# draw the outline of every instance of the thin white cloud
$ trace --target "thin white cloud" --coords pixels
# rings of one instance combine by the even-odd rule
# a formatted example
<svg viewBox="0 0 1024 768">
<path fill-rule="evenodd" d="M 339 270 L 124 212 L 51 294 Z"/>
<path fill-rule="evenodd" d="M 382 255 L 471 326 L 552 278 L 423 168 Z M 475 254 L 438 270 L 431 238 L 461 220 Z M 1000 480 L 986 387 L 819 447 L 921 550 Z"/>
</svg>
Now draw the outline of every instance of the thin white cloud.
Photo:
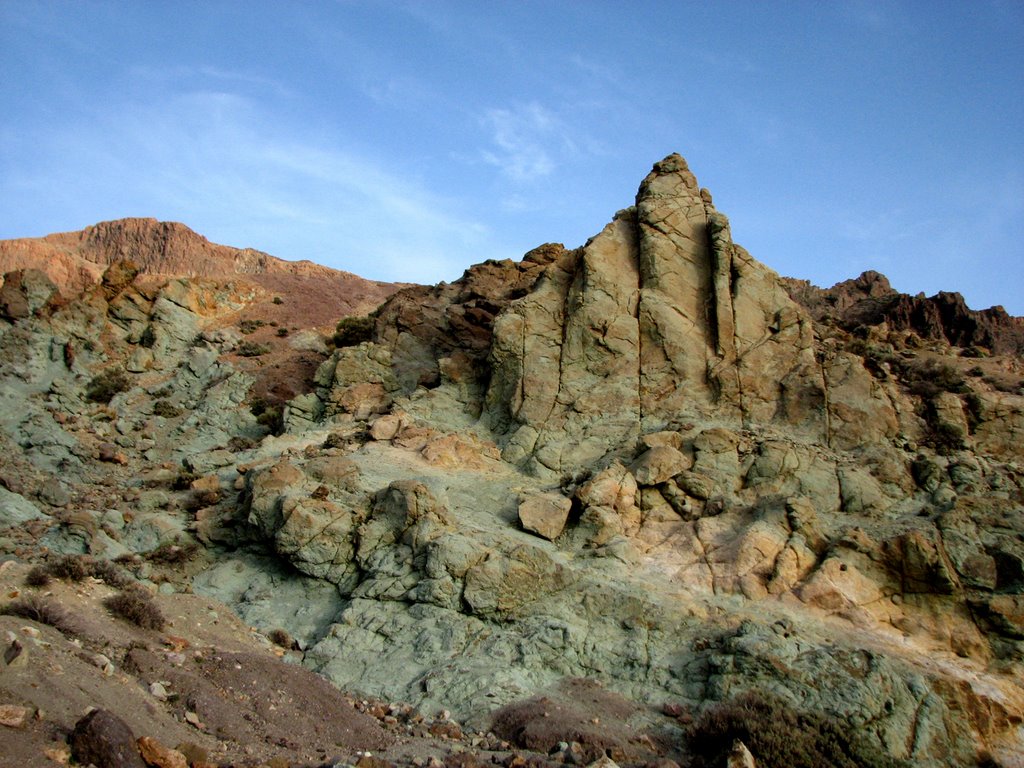
<svg viewBox="0 0 1024 768">
<path fill-rule="evenodd" d="M 503 174 L 516 182 L 530 182 L 549 175 L 555 170 L 557 157 L 567 152 L 575 152 L 575 145 L 566 126 L 554 113 L 534 101 L 511 108 L 497 108 L 488 110 L 482 120 L 483 126 L 489 130 L 492 147 L 481 152 L 484 161 L 499 168 Z"/>
<path fill-rule="evenodd" d="M 203 91 L 150 101 L 108 105 L 74 126 L 54 126 L 35 139 L 46 145 L 47 169 L 33 169 L 34 199 L 43 200 L 60 190 L 74 190 L 82 226 L 99 220 L 141 215 L 181 221 L 215 241 L 231 245 L 256 247 L 284 258 L 306 258 L 377 279 L 432 282 L 455 277 L 489 247 L 490 230 L 461 214 L 459 202 L 436 196 L 402 173 L 402 164 L 362 156 L 341 146 L 307 139 L 248 98 L 230 92 Z"/>
</svg>

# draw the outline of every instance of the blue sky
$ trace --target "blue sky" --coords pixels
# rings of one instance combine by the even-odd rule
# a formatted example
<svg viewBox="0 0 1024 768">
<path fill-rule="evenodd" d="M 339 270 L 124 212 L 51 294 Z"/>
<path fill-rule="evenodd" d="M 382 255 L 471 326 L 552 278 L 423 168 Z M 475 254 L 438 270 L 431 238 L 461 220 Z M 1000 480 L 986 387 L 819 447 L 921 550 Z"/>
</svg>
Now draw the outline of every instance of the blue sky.
<svg viewBox="0 0 1024 768">
<path fill-rule="evenodd" d="M 0 238 L 37 236 L 131 215 L 181 221 L 218 243 L 258 248 L 285 259 L 309 259 L 375 279 L 432 282 L 456 279 L 468 265 L 490 258 L 516 258 L 543 241 L 580 245 L 633 199 L 637 185 L 657 159 L 678 150 L 732 221 L 734 238 L 776 271 L 825 286 L 875 268 L 905 292 L 959 290 L 976 309 L 998 303 L 1024 316 L 1024 4 L 1018 0 L 776 2 L 274 2 L 40 2 L 0 0 Z"/>
</svg>

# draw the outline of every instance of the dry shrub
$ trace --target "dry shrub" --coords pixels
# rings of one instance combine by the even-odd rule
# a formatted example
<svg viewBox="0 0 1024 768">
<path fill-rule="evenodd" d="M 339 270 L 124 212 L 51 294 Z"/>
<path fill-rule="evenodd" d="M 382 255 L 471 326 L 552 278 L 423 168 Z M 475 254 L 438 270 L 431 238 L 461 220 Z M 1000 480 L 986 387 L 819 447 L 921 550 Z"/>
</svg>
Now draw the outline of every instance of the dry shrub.
<svg viewBox="0 0 1024 768">
<path fill-rule="evenodd" d="M 91 559 L 83 555 L 63 555 L 48 564 L 47 569 L 52 577 L 75 582 L 79 582 L 92 575 L 92 564 Z"/>
<path fill-rule="evenodd" d="M 969 390 L 962 374 L 955 368 L 949 364 L 933 358 L 916 360 L 902 363 L 900 373 L 904 383 L 911 393 L 926 398 L 932 398 L 941 392 L 963 393 Z"/>
<path fill-rule="evenodd" d="M 25 584 L 31 587 L 42 587 L 46 586 L 50 583 L 51 579 L 50 573 L 46 567 L 41 565 L 37 565 L 32 567 L 26 575 Z"/>
<path fill-rule="evenodd" d="M 104 601 L 104 605 L 114 614 L 144 629 L 162 630 L 166 624 L 166 620 L 159 608 L 143 588 L 133 588 L 124 590 Z"/>
<path fill-rule="evenodd" d="M 238 327 L 241 332 L 242 333 L 247 335 L 253 333 L 266 324 L 262 319 L 243 319 L 238 323 Z"/>
<path fill-rule="evenodd" d="M 837 768 L 900 768 L 909 764 L 884 754 L 880 747 L 866 743 L 865 738 L 858 739 L 849 727 L 821 713 L 800 712 L 778 697 L 762 693 L 746 692 L 728 701 L 715 704 L 706 709 L 688 731 L 689 746 L 693 754 L 692 768 L 711 768 L 723 765 L 735 740 L 740 740 L 748 747 L 760 768 L 817 768 L 822 765 Z"/>
<path fill-rule="evenodd" d="M 109 403 L 115 395 L 130 388 L 131 384 L 126 373 L 121 369 L 112 368 L 104 371 L 91 379 L 85 387 L 85 396 L 87 400 L 99 403 Z"/>
<path fill-rule="evenodd" d="M 154 415 L 166 418 L 173 418 L 178 416 L 182 413 L 181 409 L 171 403 L 168 400 L 162 399 L 154 403 L 152 411 Z"/>
<path fill-rule="evenodd" d="M 270 352 L 270 346 L 246 340 L 239 344 L 235 351 L 237 355 L 245 357 L 258 357 Z"/>
<path fill-rule="evenodd" d="M 110 586 L 117 588 L 122 588 L 133 582 L 132 577 L 125 571 L 114 563 L 108 560 L 95 560 L 92 564 L 92 576 L 101 580 Z"/>
<path fill-rule="evenodd" d="M 276 645 L 289 651 L 294 645 L 294 641 L 290 634 L 285 629 L 278 628 L 271 631 L 268 635 L 268 639 Z"/>
<path fill-rule="evenodd" d="M 51 626 L 64 634 L 73 635 L 80 633 L 78 623 L 71 614 L 58 603 L 37 595 L 27 595 L 3 606 L 0 610 L 0 614 L 15 616 Z"/>
<path fill-rule="evenodd" d="M 178 542 L 164 542 L 154 549 L 146 553 L 144 557 L 151 562 L 161 564 L 179 564 L 190 560 L 198 550 L 198 545 L 192 541 L 182 541 Z"/>
</svg>

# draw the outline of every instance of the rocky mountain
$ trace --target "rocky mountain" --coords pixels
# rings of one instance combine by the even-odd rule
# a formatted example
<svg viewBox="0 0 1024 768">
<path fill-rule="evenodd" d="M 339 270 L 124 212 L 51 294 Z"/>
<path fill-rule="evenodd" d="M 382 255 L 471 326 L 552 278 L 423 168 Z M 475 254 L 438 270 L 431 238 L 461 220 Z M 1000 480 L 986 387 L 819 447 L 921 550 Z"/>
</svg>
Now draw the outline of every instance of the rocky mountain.
<svg viewBox="0 0 1024 768">
<path fill-rule="evenodd" d="M 884 275 L 869 270 L 853 280 L 843 281 L 826 290 L 818 288 L 803 280 L 783 279 L 792 298 L 805 306 L 816 321 L 838 323 L 848 330 L 884 323 L 894 330 L 909 330 L 924 339 L 934 340 L 988 354 L 1024 355 L 1024 318 L 1011 317 L 999 306 L 979 311 L 969 309 L 959 293 L 941 292 L 932 297 L 906 295 L 893 290 Z"/>
<path fill-rule="evenodd" d="M 305 326 L 332 325 L 341 315 L 369 312 L 399 286 L 366 280 L 350 273 L 324 267 L 308 261 L 286 261 L 250 248 L 241 249 L 215 244 L 180 223 L 141 218 L 132 218 L 100 223 L 80 231 L 54 234 L 43 237 L 0 241 L 0 274 L 33 268 L 44 273 L 63 294 L 71 295 L 100 282 L 105 269 L 119 261 L 132 261 L 144 278 L 209 278 L 232 279 L 256 285 L 273 294 L 298 298 L 315 313 L 301 319 Z"/>
<path fill-rule="evenodd" d="M 22 308 L 0 325 L 0 440 L 9 459 L 0 475 L 0 546 L 16 564 L 65 573 L 67 556 L 103 575 L 102 562 L 118 561 L 153 599 L 220 600 L 248 625 L 295 639 L 288 658 L 369 702 L 412 734 L 408 712 L 445 713 L 429 736 L 439 740 L 453 722 L 469 740 L 429 743 L 449 763 L 547 764 L 720 765 L 752 755 L 758 765 L 1019 765 L 1024 748 L 1024 392 L 1018 321 L 997 309 L 974 313 L 952 294 L 911 299 L 874 274 L 826 290 L 781 278 L 732 241 L 728 221 L 677 154 L 654 165 L 632 204 L 579 249 L 543 244 L 518 261 L 485 261 L 451 284 L 404 287 L 369 314 L 343 317 L 329 345 L 305 337 L 303 365 L 292 355 L 301 333 L 255 324 L 276 307 L 230 274 L 144 281 L 117 260 L 80 296 L 54 301 L 35 272 L 8 276 L 0 299 Z M 154 713 L 208 723 L 222 715 L 196 679 L 178 677 L 181 700 L 153 703 Z M 230 733 L 198 728 L 204 748 L 235 755 Z M 117 641 L 105 640 L 127 664 L 139 639 Z M 279 745 L 281 760 L 311 757 Z M 392 763 L 426 759 L 391 750 Z M 17 706 L 42 706 L 22 691 Z M 142 264 L 130 247 L 117 255 Z"/>
</svg>

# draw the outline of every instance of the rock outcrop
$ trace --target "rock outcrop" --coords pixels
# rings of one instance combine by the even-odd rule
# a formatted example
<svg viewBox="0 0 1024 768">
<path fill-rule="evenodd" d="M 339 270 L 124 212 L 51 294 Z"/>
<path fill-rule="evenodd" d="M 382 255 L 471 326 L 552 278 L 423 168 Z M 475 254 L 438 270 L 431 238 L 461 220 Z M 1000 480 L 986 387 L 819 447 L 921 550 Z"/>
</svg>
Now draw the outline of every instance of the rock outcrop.
<svg viewBox="0 0 1024 768">
<path fill-rule="evenodd" d="M 321 266 L 308 261 L 286 261 L 250 248 L 241 249 L 212 243 L 182 224 L 143 218 L 131 218 L 99 223 L 80 231 L 49 235 L 45 237 L 0 241 L 0 274 L 31 268 L 42 271 L 65 296 L 74 295 L 99 282 L 110 265 L 126 260 L 135 263 L 142 275 L 157 278 L 206 278 L 250 282 L 271 293 L 301 300 L 315 316 L 303 318 L 307 325 L 326 325 L 345 315 L 370 311 L 400 286 L 366 280 L 355 275 Z"/>
<path fill-rule="evenodd" d="M 1003 319 L 957 336 L 972 313 L 964 308 L 927 325 L 903 317 L 883 277 L 866 277 L 830 294 L 783 280 L 732 242 L 729 225 L 678 154 L 655 164 L 631 205 L 579 249 L 547 243 L 518 261 L 484 262 L 450 284 L 406 287 L 349 328 L 296 395 L 268 402 L 266 379 L 284 357 L 249 364 L 241 348 L 272 336 L 238 320 L 267 296 L 242 278 L 149 279 L 117 261 L 96 286 L 71 302 L 54 302 L 15 279 L 9 295 L 29 302 L 2 326 L 3 439 L 20 464 L 0 476 L 10 545 L 123 557 L 191 544 L 205 558 L 177 584 L 224 599 L 253 624 L 289 630 L 307 667 L 356 692 L 450 712 L 486 731 L 494 711 L 534 713 L 579 677 L 658 710 L 671 739 L 685 740 L 684 718 L 757 689 L 862 737 L 867 748 L 920 765 L 970 764 L 980 748 L 1002 756 L 1021 748 L 1024 558 L 1019 532 L 1024 524 L 1024 367 Z M 150 245 L 129 245 L 119 255 L 160 263 Z M 256 257 L 232 268 L 270 270 Z"/>
<path fill-rule="evenodd" d="M 784 280 L 792 297 L 808 309 L 816 320 L 837 322 L 849 330 L 865 326 L 877 326 L 884 323 L 893 331 L 912 331 L 923 339 L 938 340 L 963 348 L 983 348 L 992 354 L 1024 355 L 1024 320 L 1009 316 L 1001 306 L 972 311 L 958 292 L 940 292 L 933 297 L 903 295 L 892 288 L 885 276 L 869 270 L 855 279 L 839 283 L 828 289 L 817 288 L 806 281 L 791 279 Z"/>
</svg>

